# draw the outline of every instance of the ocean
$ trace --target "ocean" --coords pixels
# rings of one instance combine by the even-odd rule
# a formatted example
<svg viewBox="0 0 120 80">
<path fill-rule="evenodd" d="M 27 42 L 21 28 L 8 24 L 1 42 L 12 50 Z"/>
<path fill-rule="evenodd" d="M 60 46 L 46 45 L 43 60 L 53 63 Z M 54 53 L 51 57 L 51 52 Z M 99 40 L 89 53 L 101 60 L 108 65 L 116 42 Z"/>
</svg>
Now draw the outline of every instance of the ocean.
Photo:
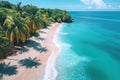
<svg viewBox="0 0 120 80">
<path fill-rule="evenodd" d="M 60 46 L 61 50 L 60 54 L 59 54 L 55 63 L 55 67 L 58 73 L 56 79 L 54 80 L 120 80 L 120 12 L 116 11 L 101 11 L 77 12 L 73 11 L 75 12 L 69 12 L 74 19 L 75 21 L 72 23 L 64 23 L 60 30 L 58 35 L 57 42 Z"/>
</svg>

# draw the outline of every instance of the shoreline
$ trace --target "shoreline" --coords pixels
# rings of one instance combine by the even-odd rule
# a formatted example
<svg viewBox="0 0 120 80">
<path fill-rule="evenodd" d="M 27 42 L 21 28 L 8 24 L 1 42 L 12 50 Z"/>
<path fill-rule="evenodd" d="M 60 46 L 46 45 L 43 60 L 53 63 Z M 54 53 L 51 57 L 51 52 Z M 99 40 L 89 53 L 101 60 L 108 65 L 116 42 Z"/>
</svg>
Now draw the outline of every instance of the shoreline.
<svg viewBox="0 0 120 80">
<path fill-rule="evenodd" d="M 40 35 L 39 38 L 34 37 L 30 38 L 29 43 L 26 45 L 25 45 L 22 51 L 22 54 L 18 54 L 20 53 L 18 51 L 17 54 L 12 56 L 10 56 L 6 59 L 4 59 L 4 61 L 6 64 L 11 63 L 8 66 L 12 67 L 15 66 L 14 72 L 15 70 L 14 74 L 9 75 L 9 74 L 7 75 L 3 73 L 1 78 L 3 78 L 3 80 L 25 80 L 23 79 L 30 80 L 48 80 L 48 79 L 52 80 L 56 77 L 57 73 L 54 67 L 55 60 L 60 51 L 60 49 L 58 45 L 55 40 L 58 31 L 62 25 L 61 23 L 54 23 L 50 25 L 51 26 L 47 28 L 49 29 L 41 29 L 39 32 Z M 27 60 L 29 61 L 24 62 L 24 64 L 23 66 L 23 62 L 21 65 L 20 62 L 21 61 L 25 60 L 23 61 Z M 30 63 L 34 63 L 34 65 L 30 65 Z M 24 50 L 25 48 L 25 51 L 23 51 Z"/>
<path fill-rule="evenodd" d="M 42 80 L 55 80 L 55 78 L 56 78 L 58 73 L 57 72 L 55 68 L 55 62 L 57 57 L 60 52 L 60 50 L 61 50 L 59 45 L 57 41 L 58 39 L 58 34 L 62 25 L 63 24 L 60 24 L 58 29 L 57 29 L 53 38 L 53 42 L 55 45 L 57 50 L 52 49 L 52 52 L 48 59 L 47 64 L 45 70 L 46 74 L 45 72 L 44 79 Z M 55 54 L 56 53 L 58 54 Z M 50 65 L 51 65 L 51 66 L 50 67 Z M 50 74 L 50 72 L 51 72 L 51 73 Z M 52 77 L 51 78 L 51 76 L 52 76 Z"/>
</svg>

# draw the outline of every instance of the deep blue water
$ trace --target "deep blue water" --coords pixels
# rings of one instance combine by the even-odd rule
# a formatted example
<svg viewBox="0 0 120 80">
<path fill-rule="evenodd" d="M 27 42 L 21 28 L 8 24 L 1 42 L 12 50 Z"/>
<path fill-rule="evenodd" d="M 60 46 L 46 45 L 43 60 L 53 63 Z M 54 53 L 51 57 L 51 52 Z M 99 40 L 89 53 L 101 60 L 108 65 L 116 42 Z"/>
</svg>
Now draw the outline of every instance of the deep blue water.
<svg viewBox="0 0 120 80">
<path fill-rule="evenodd" d="M 56 61 L 56 68 L 58 72 L 58 76 L 57 76 L 56 80 L 120 80 L 120 16 L 120 12 L 101 12 L 97 11 L 99 12 L 70 12 L 71 16 L 75 19 L 75 22 L 71 23 L 64 23 L 60 30 L 58 37 L 58 42 L 61 48 L 61 51 Z"/>
</svg>

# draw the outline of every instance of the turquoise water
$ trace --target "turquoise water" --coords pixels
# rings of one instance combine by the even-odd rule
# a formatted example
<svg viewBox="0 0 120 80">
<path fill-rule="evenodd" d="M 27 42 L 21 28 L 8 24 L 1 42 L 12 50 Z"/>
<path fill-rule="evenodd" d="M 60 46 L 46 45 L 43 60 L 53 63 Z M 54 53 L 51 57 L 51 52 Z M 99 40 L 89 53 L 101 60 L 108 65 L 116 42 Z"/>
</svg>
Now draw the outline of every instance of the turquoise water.
<svg viewBox="0 0 120 80">
<path fill-rule="evenodd" d="M 58 74 L 56 78 L 56 80 L 120 80 L 120 15 L 119 17 L 120 12 L 70 12 L 70 13 L 75 20 L 75 22 L 71 23 L 65 23 L 61 28 L 58 36 L 58 42 L 61 48 L 61 51 L 56 61 L 56 68 L 58 72 Z"/>
</svg>

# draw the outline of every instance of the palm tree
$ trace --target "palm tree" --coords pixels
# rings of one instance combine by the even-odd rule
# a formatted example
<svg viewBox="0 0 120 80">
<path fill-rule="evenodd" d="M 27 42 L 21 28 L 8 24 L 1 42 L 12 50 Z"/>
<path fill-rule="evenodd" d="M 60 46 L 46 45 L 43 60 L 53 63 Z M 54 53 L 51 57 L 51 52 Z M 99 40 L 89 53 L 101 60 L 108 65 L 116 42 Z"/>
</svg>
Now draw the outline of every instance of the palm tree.
<svg viewBox="0 0 120 80">
<path fill-rule="evenodd" d="M 4 12 L 0 12 L 0 30 L 1 30 L 3 25 L 6 18 L 6 14 Z"/>
<path fill-rule="evenodd" d="M 7 19 L 5 21 L 4 26 L 6 29 L 6 35 L 9 39 L 11 43 L 18 42 L 16 43 L 23 42 L 24 43 L 27 39 L 29 36 L 29 29 L 27 25 L 25 23 L 24 19 L 23 19 L 19 16 L 13 16 L 13 19 L 11 16 L 7 16 Z"/>
<path fill-rule="evenodd" d="M 25 18 L 26 23 L 29 28 L 29 32 L 31 33 L 35 33 L 36 31 L 36 30 L 40 29 L 40 20 L 36 17 L 38 16 L 34 16 L 32 15 Z"/>
<path fill-rule="evenodd" d="M 16 6 L 16 11 L 20 13 L 21 17 L 22 15 L 23 9 L 21 5 L 22 3 L 23 2 L 19 2 Z"/>
<path fill-rule="evenodd" d="M 25 19 L 26 22 L 29 27 L 30 34 L 31 33 L 35 33 L 37 29 L 38 30 L 41 29 L 41 20 L 42 22 L 40 15 L 39 17 L 37 13 L 38 9 L 34 6 L 27 5 L 29 6 L 25 6 L 27 7 L 23 9 L 27 9 L 25 10 L 27 15 Z M 27 12 L 32 11 L 29 13 Z"/>
<path fill-rule="evenodd" d="M 2 59 L 6 57 L 7 53 L 10 48 L 10 43 L 9 39 L 5 37 L 4 32 L 0 31 L 0 59 Z"/>
<path fill-rule="evenodd" d="M 0 3 L 0 7 L 2 7 L 10 9 L 12 8 L 12 4 L 7 1 L 5 1 L 1 0 Z"/>
<path fill-rule="evenodd" d="M 46 15 L 41 14 L 41 13 L 40 9 L 39 11 L 37 11 L 36 15 L 40 22 L 39 21 L 40 25 L 40 30 L 42 28 L 46 28 L 48 26 L 47 19 Z"/>
</svg>

